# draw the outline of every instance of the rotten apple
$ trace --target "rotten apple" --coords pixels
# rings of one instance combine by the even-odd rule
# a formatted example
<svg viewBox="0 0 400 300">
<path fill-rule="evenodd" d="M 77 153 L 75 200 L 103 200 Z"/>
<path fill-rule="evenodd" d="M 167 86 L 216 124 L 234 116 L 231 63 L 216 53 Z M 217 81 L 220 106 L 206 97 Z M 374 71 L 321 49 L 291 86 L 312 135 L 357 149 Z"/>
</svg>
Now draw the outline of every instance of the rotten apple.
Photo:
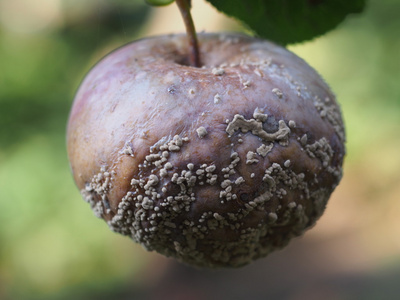
<svg viewBox="0 0 400 300">
<path fill-rule="evenodd" d="M 114 51 L 99 62 L 88 74 L 77 92 L 70 115 L 67 134 L 68 152 L 75 181 L 83 196 L 98 217 L 103 218 L 112 230 L 128 236 L 149 250 L 153 250 L 192 265 L 210 267 L 236 267 L 241 266 L 283 247 L 294 237 L 301 235 L 322 215 L 331 194 L 341 179 L 345 137 L 341 113 L 334 95 L 320 76 L 304 61 L 284 48 L 270 42 L 238 34 L 198 34 L 201 67 L 190 66 L 187 57 L 188 48 L 185 35 L 169 35 L 139 40 Z"/>
</svg>

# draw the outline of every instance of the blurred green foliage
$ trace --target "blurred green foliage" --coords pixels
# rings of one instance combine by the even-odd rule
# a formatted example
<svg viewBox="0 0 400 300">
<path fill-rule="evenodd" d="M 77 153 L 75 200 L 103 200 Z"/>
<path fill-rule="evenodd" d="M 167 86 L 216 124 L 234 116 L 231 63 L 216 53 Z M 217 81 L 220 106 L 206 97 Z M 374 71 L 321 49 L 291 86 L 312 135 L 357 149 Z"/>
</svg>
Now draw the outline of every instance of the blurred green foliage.
<svg viewBox="0 0 400 300">
<path fill-rule="evenodd" d="M 86 203 L 82 201 L 70 174 L 65 147 L 65 128 L 73 95 L 85 73 L 105 52 L 139 37 L 150 10 L 141 0 L 112 1 L 76 0 L 42 0 L 38 1 L 20 0 L 0 0 L 0 269 L 0 299 L 102 299 L 102 291 L 110 291 L 124 284 L 141 283 L 138 273 L 149 260 L 143 251 L 127 239 L 110 233 L 105 223 L 95 218 Z M 348 132 L 348 164 L 364 163 L 374 145 L 391 143 L 381 152 L 391 158 L 400 148 L 399 128 L 400 104 L 400 61 L 398 53 L 400 46 L 400 3 L 396 0 L 372 0 L 363 16 L 345 21 L 336 31 L 313 42 L 291 48 L 321 72 L 336 92 L 343 108 Z M 38 16 L 23 11 L 33 5 L 45 4 L 53 1 L 59 4 L 54 19 L 43 25 Z M 392 160 L 386 160 L 387 167 L 391 168 Z"/>
<path fill-rule="evenodd" d="M 301 1 L 251 0 L 207 0 L 222 12 L 227 14 L 240 20 L 261 38 L 268 39 L 280 44 L 285 45 L 307 41 L 324 34 L 332 30 L 345 19 L 347 15 L 362 12 L 365 5 L 366 0 L 326 0 L 322 1 L 318 0 Z"/>
</svg>

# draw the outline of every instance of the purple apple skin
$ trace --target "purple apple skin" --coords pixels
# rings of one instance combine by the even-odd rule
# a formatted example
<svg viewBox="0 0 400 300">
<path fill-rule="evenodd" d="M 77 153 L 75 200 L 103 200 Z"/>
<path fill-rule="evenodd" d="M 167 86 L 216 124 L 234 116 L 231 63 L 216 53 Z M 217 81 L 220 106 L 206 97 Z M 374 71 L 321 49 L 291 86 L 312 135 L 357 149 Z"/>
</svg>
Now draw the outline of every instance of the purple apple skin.
<svg viewBox="0 0 400 300">
<path fill-rule="evenodd" d="M 70 115 L 67 132 L 68 153 L 74 178 L 84 198 L 91 206 L 96 216 L 104 219 L 113 231 L 129 236 L 148 250 L 158 252 L 195 266 L 214 268 L 242 266 L 285 246 L 294 237 L 302 235 L 323 213 L 330 195 L 341 179 L 345 137 L 340 109 L 332 92 L 320 76 L 304 61 L 287 50 L 270 42 L 237 34 L 198 34 L 203 68 L 187 66 L 187 43 L 185 35 L 170 35 L 140 40 L 127 45 L 106 56 L 88 74 L 77 92 Z"/>
</svg>

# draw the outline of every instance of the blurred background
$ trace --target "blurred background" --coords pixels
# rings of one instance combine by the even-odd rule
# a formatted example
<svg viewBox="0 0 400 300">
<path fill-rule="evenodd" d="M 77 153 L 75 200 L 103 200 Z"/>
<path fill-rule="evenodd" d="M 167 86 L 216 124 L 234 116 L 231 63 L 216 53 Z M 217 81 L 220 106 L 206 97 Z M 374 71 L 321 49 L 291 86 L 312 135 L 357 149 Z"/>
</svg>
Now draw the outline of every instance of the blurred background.
<svg viewBox="0 0 400 300">
<path fill-rule="evenodd" d="M 93 64 L 109 51 L 135 39 L 150 35 L 185 31 L 176 6 L 152 9 L 141 0 L 0 0 L 0 299 L 273 299 L 400 299 L 400 37 L 400 2 L 396 0 L 371 0 L 363 15 L 351 16 L 334 31 L 310 42 L 289 47 L 319 71 L 335 92 L 342 107 L 347 127 L 347 155 L 343 180 L 331 199 L 326 212 L 314 228 L 282 250 L 241 269 L 213 271 L 193 269 L 154 253 L 148 253 L 127 238 L 112 233 L 104 222 L 94 217 L 89 207 L 81 198 L 70 173 L 65 146 L 65 128 L 74 93 L 83 77 Z M 199 31 L 244 30 L 236 22 L 218 13 L 203 0 L 193 0 L 194 21 Z"/>
</svg>

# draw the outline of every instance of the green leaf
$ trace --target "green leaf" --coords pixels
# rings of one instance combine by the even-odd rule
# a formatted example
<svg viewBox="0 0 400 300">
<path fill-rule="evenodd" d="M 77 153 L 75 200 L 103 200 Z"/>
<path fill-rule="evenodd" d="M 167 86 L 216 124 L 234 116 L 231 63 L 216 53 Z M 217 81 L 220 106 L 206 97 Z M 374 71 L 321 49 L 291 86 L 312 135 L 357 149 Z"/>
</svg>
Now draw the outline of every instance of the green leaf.
<svg viewBox="0 0 400 300">
<path fill-rule="evenodd" d="M 165 6 L 170 4 L 176 0 L 145 0 L 147 3 L 153 6 Z"/>
<path fill-rule="evenodd" d="M 240 20 L 259 36 L 276 42 L 282 44 L 287 44 L 300 42 L 314 38 L 323 34 L 335 28 L 338 24 L 342 22 L 348 14 L 361 12 L 365 5 L 365 0 L 206 0 L 219 10 L 228 15 Z"/>
</svg>

